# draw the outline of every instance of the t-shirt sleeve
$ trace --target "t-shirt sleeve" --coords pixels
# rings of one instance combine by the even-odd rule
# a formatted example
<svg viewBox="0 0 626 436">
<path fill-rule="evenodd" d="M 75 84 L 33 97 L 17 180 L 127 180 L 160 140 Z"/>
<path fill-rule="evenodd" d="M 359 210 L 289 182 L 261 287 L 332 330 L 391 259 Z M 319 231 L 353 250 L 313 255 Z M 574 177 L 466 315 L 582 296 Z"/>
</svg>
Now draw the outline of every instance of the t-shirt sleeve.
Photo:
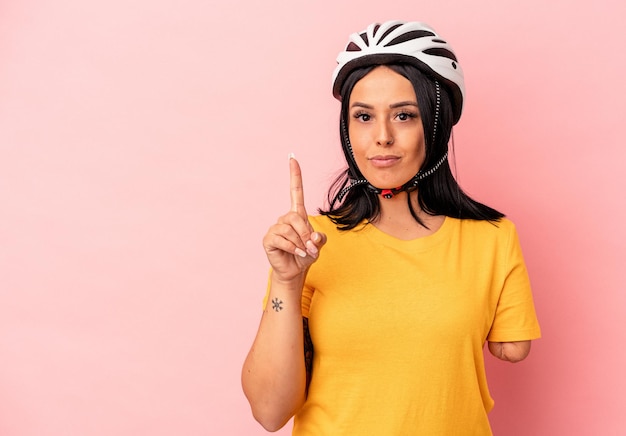
<svg viewBox="0 0 626 436">
<path fill-rule="evenodd" d="M 302 295 L 302 316 L 308 318 L 309 316 L 309 312 L 311 301 L 313 295 L 314 289 L 309 286 L 305 284 Z"/>
<path fill-rule="evenodd" d="M 499 297 L 493 322 L 487 340 L 493 342 L 506 342 L 530 340 L 539 338 L 541 334 L 535 310 L 530 283 L 516 228 L 511 224 L 503 268 L 505 268 L 503 286 Z"/>
</svg>

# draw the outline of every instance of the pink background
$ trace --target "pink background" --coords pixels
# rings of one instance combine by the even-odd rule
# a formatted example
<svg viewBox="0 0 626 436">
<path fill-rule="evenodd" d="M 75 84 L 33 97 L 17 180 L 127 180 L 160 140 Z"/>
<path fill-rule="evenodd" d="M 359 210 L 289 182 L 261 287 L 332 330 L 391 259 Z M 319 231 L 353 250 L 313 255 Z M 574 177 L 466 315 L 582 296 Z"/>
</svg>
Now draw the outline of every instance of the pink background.
<svg viewBox="0 0 626 436">
<path fill-rule="evenodd" d="M 490 415 L 496 435 L 617 435 L 626 432 L 624 405 L 626 354 L 625 207 L 624 144 L 624 4 L 621 0 L 569 1 L 312 1 L 110 0 L 106 2 L 10 0 L 0 3 L 0 436 L 135 435 L 264 435 L 252 418 L 239 383 L 240 367 L 257 328 L 268 267 L 260 243 L 267 226 L 289 206 L 287 154 L 294 151 L 303 165 L 308 211 L 322 204 L 328 183 L 342 165 L 336 126 L 338 107 L 329 90 L 334 58 L 349 34 L 376 20 L 399 18 L 428 21 L 453 44 L 465 69 L 468 93 L 464 115 L 455 133 L 457 171 L 462 186 L 475 197 L 506 212 L 517 223 L 528 264 L 544 338 L 536 342 L 528 360 L 515 366 L 487 359 L 495 410 Z"/>
</svg>

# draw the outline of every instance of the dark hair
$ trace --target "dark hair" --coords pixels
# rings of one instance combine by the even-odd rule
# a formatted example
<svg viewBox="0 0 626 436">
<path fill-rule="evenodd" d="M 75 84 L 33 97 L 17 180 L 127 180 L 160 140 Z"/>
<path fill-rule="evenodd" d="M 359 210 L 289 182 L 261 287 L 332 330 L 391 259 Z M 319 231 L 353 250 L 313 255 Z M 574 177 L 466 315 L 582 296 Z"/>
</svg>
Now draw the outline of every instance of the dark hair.
<svg viewBox="0 0 626 436">
<path fill-rule="evenodd" d="M 344 154 L 348 167 L 334 181 L 328 193 L 329 210 L 319 209 L 319 213 L 329 217 L 341 231 L 355 228 L 364 219 L 372 220 L 380 215 L 379 195 L 371 190 L 367 184 L 360 184 L 350 188 L 343 199 L 338 194 L 352 182 L 363 178 L 351 154 L 347 128 L 349 98 L 356 83 L 379 65 L 374 65 L 354 70 L 345 81 L 341 90 L 340 137 Z M 445 86 L 441 86 L 439 118 L 435 137 L 433 142 L 434 119 L 437 94 L 435 81 L 412 65 L 399 63 L 385 65 L 409 80 L 414 88 L 422 120 L 426 147 L 424 161 L 420 170 L 427 171 L 435 166 L 447 153 L 453 127 L 453 110 L 450 96 Z M 453 176 L 447 158 L 436 171 L 418 182 L 418 203 L 421 209 L 431 215 L 443 215 L 455 218 L 496 221 L 504 217 L 502 213 L 474 200 L 464 193 Z M 420 224 L 424 225 L 414 209 L 409 195 L 408 203 L 411 214 Z"/>
</svg>

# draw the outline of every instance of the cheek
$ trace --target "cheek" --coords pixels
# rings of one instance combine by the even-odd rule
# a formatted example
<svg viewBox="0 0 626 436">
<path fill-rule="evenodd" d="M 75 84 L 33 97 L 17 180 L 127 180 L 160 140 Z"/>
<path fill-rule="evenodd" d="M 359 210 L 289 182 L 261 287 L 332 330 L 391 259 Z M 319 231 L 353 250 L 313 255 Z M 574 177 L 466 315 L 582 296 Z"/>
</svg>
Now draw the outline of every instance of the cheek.
<svg viewBox="0 0 626 436">
<path fill-rule="evenodd" d="M 364 135 L 363 129 L 353 128 L 348 127 L 348 134 L 349 140 L 355 155 L 364 149 L 366 143 L 365 133 Z"/>
<path fill-rule="evenodd" d="M 417 129 L 416 130 L 409 136 L 413 138 L 414 148 L 415 152 L 420 156 L 424 156 L 426 149 L 425 139 L 421 128 Z"/>
</svg>

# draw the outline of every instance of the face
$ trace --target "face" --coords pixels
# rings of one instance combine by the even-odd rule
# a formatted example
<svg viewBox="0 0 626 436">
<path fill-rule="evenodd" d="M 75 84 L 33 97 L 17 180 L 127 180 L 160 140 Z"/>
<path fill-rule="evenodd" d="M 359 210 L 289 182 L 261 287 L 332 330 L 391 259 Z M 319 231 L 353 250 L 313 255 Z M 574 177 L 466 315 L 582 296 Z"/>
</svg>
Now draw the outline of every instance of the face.
<svg viewBox="0 0 626 436">
<path fill-rule="evenodd" d="M 370 72 L 356 83 L 350 96 L 348 110 L 348 132 L 356 163 L 363 176 L 374 186 L 381 189 L 391 189 L 399 187 L 410 180 L 419 170 L 425 158 L 425 143 L 422 123 L 414 89 L 410 81 L 401 75 L 384 66 L 380 66 Z"/>
</svg>

